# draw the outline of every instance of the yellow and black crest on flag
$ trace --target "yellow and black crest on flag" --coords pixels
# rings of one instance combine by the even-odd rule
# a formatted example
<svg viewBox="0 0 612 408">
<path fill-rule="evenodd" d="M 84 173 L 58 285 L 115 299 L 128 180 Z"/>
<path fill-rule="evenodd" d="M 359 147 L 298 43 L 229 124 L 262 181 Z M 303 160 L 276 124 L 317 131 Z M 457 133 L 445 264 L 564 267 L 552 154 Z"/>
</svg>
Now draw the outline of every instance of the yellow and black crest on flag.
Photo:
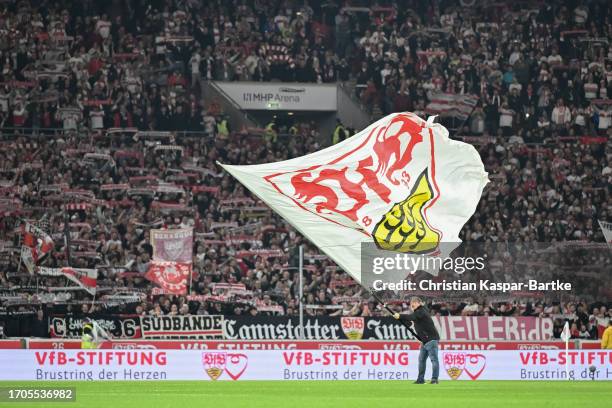
<svg viewBox="0 0 612 408">
<path fill-rule="evenodd" d="M 425 254 L 436 250 L 440 241 L 440 234 L 429 226 L 424 216 L 423 212 L 425 205 L 433 199 L 434 195 L 428 176 L 428 169 L 425 169 L 419 176 L 407 198 L 395 204 L 382 218 L 375 227 L 372 235 L 375 243 L 380 249 L 406 253 Z"/>
</svg>

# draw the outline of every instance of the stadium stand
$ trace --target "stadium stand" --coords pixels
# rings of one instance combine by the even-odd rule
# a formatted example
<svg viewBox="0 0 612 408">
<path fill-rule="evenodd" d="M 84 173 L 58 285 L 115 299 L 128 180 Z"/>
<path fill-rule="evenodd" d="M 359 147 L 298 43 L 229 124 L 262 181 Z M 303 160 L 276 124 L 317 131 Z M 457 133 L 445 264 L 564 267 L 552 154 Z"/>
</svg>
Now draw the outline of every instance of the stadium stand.
<svg viewBox="0 0 612 408">
<path fill-rule="evenodd" d="M 380 1 L 370 8 L 366 1 L 326 2 L 265 1 L 181 2 L 158 0 L 143 3 L 94 1 L 72 2 L 23 1 L 0 4 L 0 287 L 8 294 L 0 299 L 0 309 L 5 316 L 35 316 L 36 311 L 92 316 L 97 313 L 176 314 L 296 314 L 297 245 L 306 245 L 305 292 L 308 315 L 367 316 L 384 313 L 362 289 L 214 163 L 250 164 L 284 160 L 318 150 L 332 139 L 309 121 L 296 120 L 292 128 L 280 128 L 278 140 L 252 128 L 221 132 L 218 125 L 227 118 L 214 100 L 202 100 L 202 83 L 210 80 L 243 81 L 343 82 L 373 118 L 396 111 L 411 111 L 423 116 L 451 111 L 453 135 L 477 146 L 492 180 L 472 221 L 464 227 L 463 239 L 468 242 L 522 243 L 576 241 L 575 246 L 562 247 L 568 259 L 576 252 L 590 251 L 591 264 L 565 264 L 566 273 L 582 273 L 592 296 L 578 299 L 524 299 L 514 303 L 497 299 L 439 300 L 432 307 L 441 315 L 514 315 L 555 317 L 555 335 L 559 335 L 565 319 L 571 319 L 573 338 L 598 338 L 597 328 L 612 319 L 611 287 L 588 283 L 590 274 L 609 273 L 610 259 L 596 221 L 612 221 L 611 109 L 612 103 L 612 59 L 610 13 L 605 1 L 520 1 L 458 10 L 464 2 Z M 185 226 L 195 227 L 194 272 L 188 296 L 159 295 L 144 277 L 153 256 L 148 233 L 153 228 L 177 228 Z M 84 291 L 64 291 L 65 278 L 29 275 L 20 261 L 21 226 L 26 218 L 48 233 L 56 244 L 43 266 L 98 269 L 98 296 L 94 299 Z M 124 294 L 136 297 L 132 303 L 116 301 Z"/>
</svg>

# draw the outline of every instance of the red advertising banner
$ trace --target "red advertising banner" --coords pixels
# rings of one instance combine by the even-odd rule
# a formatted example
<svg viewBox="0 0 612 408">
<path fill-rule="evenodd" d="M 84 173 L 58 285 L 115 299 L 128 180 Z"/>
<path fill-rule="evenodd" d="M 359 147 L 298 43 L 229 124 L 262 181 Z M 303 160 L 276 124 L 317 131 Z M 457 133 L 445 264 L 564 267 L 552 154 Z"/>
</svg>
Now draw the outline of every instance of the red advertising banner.
<svg viewBox="0 0 612 408">
<path fill-rule="evenodd" d="M 601 341 L 599 340 L 592 340 L 594 341 L 586 340 L 581 340 L 580 343 L 580 348 L 583 349 L 601 349 Z"/>
<path fill-rule="evenodd" d="M 101 349 L 181 349 L 186 350 L 197 349 L 220 350 L 274 350 L 278 349 L 297 350 L 417 350 L 421 347 L 418 341 L 352 341 L 348 340 L 332 341 L 207 341 L 181 340 L 118 340 L 112 342 L 106 341 L 101 344 Z M 564 349 L 564 342 L 558 341 L 501 341 L 495 342 L 441 341 L 440 346 L 441 350 L 543 350 Z M 28 339 L 27 349 L 80 349 L 80 340 L 46 339 Z M 570 341 L 569 348 L 574 349 L 574 343 Z"/>
<path fill-rule="evenodd" d="M 0 349 L 22 349 L 23 347 L 22 340 L 0 340 Z"/>
</svg>

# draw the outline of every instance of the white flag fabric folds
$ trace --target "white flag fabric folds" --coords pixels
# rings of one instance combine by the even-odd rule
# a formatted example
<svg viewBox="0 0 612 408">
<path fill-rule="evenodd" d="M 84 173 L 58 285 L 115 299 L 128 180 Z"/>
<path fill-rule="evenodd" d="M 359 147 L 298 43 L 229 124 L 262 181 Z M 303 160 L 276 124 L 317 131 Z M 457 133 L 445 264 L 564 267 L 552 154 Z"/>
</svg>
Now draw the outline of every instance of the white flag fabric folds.
<svg viewBox="0 0 612 408">
<path fill-rule="evenodd" d="M 93 340 L 95 343 L 99 343 L 104 340 L 112 340 L 112 336 L 95 320 L 91 320 L 91 323 L 93 327 L 92 334 Z"/>
<path fill-rule="evenodd" d="M 562 332 L 560 336 L 561 340 L 568 342 L 571 338 L 571 333 L 568 320 L 566 321 Z"/>
<path fill-rule="evenodd" d="M 448 132 L 442 125 L 433 123 L 433 117 L 426 121 L 411 113 L 397 113 L 383 118 L 347 140 L 315 153 L 281 162 L 246 166 L 221 165 L 225 169 L 285 219 L 360 283 L 362 279 L 360 258 L 362 243 L 374 243 L 379 249 L 421 255 L 440 253 L 440 243 L 445 242 L 460 243 L 459 232 L 474 212 L 488 179 L 479 155 L 473 146 L 449 138 Z"/>
<path fill-rule="evenodd" d="M 36 266 L 36 262 L 34 257 L 35 249 L 22 244 L 21 251 L 21 261 L 25 266 L 29 273 L 33 275 L 35 272 Z"/>
<path fill-rule="evenodd" d="M 602 232 L 607 243 L 612 244 L 612 223 L 597 220 L 602 230 Z"/>
<path fill-rule="evenodd" d="M 97 277 L 98 273 L 97 269 L 74 268 L 70 267 L 55 268 L 45 267 L 38 267 L 38 272 L 40 275 L 53 276 L 64 276 L 92 295 L 95 295 L 97 287 Z"/>
</svg>

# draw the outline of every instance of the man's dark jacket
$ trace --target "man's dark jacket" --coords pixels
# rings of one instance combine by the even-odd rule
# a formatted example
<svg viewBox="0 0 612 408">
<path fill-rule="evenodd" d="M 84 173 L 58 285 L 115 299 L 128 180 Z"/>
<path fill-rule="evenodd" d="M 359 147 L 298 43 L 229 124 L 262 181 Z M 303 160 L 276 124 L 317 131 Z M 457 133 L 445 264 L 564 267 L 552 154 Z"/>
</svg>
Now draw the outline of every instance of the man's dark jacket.
<svg viewBox="0 0 612 408">
<path fill-rule="evenodd" d="M 410 325 L 410 322 L 414 322 L 414 329 L 422 343 L 426 343 L 432 340 L 439 340 L 440 338 L 429 312 L 423 305 L 417 307 L 411 315 L 400 316 L 400 320 Z"/>
</svg>

